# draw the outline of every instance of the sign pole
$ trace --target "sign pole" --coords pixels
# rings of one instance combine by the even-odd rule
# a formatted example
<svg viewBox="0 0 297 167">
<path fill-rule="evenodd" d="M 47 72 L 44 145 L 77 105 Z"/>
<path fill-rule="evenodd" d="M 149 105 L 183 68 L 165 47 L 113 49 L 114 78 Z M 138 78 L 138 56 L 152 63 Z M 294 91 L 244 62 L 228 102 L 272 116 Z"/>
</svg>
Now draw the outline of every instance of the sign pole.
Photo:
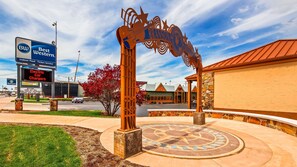
<svg viewBox="0 0 297 167">
<path fill-rule="evenodd" d="M 20 94 L 21 80 L 20 68 L 20 64 L 17 64 L 17 98 L 20 98 Z"/>
<path fill-rule="evenodd" d="M 55 98 L 55 69 L 53 69 L 52 72 L 52 79 L 51 92 L 52 98 Z M 55 26 L 55 44 L 56 50 L 54 51 L 56 51 L 55 55 L 56 53 L 56 57 L 57 55 L 57 21 L 55 22 L 51 25 Z M 57 60 L 56 58 L 56 62 L 57 64 Z"/>
<path fill-rule="evenodd" d="M 56 70 L 52 69 L 52 77 L 51 90 L 51 97 L 54 98 L 55 98 L 55 71 Z"/>
</svg>

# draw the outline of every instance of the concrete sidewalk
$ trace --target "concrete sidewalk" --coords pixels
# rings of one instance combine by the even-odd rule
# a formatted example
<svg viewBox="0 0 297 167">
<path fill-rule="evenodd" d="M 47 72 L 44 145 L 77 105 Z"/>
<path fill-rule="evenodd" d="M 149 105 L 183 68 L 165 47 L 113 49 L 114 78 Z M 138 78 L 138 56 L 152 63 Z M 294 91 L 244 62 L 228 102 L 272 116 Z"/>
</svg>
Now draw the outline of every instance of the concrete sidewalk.
<svg viewBox="0 0 297 167">
<path fill-rule="evenodd" d="M 10 101 L 15 100 L 16 97 L 1 97 L 0 100 L 0 110 L 5 111 L 14 111 L 15 109 L 15 103 Z M 26 111 L 35 111 L 33 110 L 40 111 L 49 111 L 49 102 L 48 104 L 36 103 L 23 103 L 23 110 Z"/>
<path fill-rule="evenodd" d="M 207 118 L 207 122 L 206 126 L 234 134 L 241 138 L 245 142 L 245 147 L 243 151 L 237 154 L 221 158 L 197 160 L 167 157 L 150 154 L 143 152 L 127 159 L 128 160 L 140 164 L 152 166 L 211 166 L 288 166 L 297 166 L 297 138 L 277 130 L 257 125 L 241 122 L 233 121 L 222 119 L 215 119 Z M 26 114 L 16 114 L 0 113 L 0 122 L 30 123 L 47 124 L 68 125 L 89 128 L 103 132 L 101 136 L 101 142 L 103 146 L 111 152 L 113 152 L 113 132 L 120 127 L 120 118 L 97 118 L 83 117 L 61 116 L 32 115 Z M 192 124 L 192 117 L 137 117 L 137 124 L 158 123 L 181 123 Z"/>
<path fill-rule="evenodd" d="M 0 97 L 0 110 L 1 110 L 8 107 L 10 108 L 12 107 L 10 107 L 12 103 L 13 106 L 13 110 L 14 108 L 14 103 L 12 102 L 10 102 L 16 98 L 14 97 Z"/>
</svg>

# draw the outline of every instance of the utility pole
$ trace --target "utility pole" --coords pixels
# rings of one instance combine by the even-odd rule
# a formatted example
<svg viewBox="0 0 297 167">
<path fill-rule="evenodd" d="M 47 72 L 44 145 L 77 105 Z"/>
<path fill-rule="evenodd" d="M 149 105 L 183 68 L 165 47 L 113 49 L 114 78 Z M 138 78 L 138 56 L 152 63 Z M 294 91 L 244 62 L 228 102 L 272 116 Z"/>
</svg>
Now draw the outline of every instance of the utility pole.
<svg viewBox="0 0 297 167">
<path fill-rule="evenodd" d="M 21 68 L 21 65 L 19 64 L 17 64 L 17 98 L 20 98 L 21 82 L 21 70 L 20 72 Z M 3 91 L 3 88 L 2 89 Z"/>
<path fill-rule="evenodd" d="M 68 96 L 66 97 L 70 98 L 70 77 L 68 77 Z"/>
<path fill-rule="evenodd" d="M 74 81 L 75 82 L 76 82 L 76 78 L 78 67 L 79 60 L 80 56 L 80 50 L 77 52 L 79 53 L 78 56 L 76 68 L 75 72 Z"/>
</svg>

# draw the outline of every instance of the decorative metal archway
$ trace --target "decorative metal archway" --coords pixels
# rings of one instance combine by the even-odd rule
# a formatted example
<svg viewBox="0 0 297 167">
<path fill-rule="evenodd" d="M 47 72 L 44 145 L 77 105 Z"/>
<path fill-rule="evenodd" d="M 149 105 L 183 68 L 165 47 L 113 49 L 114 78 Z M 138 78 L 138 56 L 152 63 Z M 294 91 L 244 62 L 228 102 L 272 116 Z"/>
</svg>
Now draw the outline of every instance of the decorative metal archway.
<svg viewBox="0 0 297 167">
<path fill-rule="evenodd" d="M 118 28 L 117 33 L 117 37 L 121 47 L 121 60 L 120 64 L 121 68 L 121 126 L 120 130 L 126 131 L 136 129 L 136 57 L 136 43 L 143 43 L 147 48 L 156 50 L 162 55 L 166 53 L 169 50 L 175 57 L 182 56 L 185 65 L 189 67 L 191 66 L 196 69 L 197 79 L 197 103 L 196 112 L 202 112 L 201 100 L 202 76 L 202 63 L 200 55 L 197 48 L 194 49 L 192 44 L 176 25 L 167 26 L 167 20 L 161 22 L 161 20 L 157 15 L 150 21 L 147 20 L 148 14 L 143 12 L 142 8 L 140 8 L 140 14 L 137 14 L 135 10 L 129 7 L 126 11 L 123 8 L 121 12 L 121 17 L 124 21 L 124 25 Z"/>
</svg>

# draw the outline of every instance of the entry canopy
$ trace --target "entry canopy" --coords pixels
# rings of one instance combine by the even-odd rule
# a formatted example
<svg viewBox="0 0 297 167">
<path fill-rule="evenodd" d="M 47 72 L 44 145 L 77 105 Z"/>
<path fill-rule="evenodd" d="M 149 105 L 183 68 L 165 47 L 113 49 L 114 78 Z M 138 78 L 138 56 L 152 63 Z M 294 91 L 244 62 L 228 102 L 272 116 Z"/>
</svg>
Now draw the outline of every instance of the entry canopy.
<svg viewBox="0 0 297 167">
<path fill-rule="evenodd" d="M 167 26 L 167 20 L 161 22 L 161 19 L 157 16 L 149 21 L 147 20 L 148 14 L 143 12 L 142 8 L 140 8 L 140 14 L 137 14 L 135 10 L 129 7 L 126 11 L 123 8 L 121 12 L 121 17 L 124 21 L 124 25 L 117 29 L 117 37 L 121 47 L 121 59 L 120 63 L 121 69 L 121 131 L 136 129 L 136 86 L 136 43 L 143 43 L 147 48 L 156 50 L 162 55 L 166 53 L 168 49 L 175 57 L 182 56 L 184 62 L 188 67 L 191 66 L 196 69 L 197 79 L 197 87 L 199 87 L 197 94 L 197 101 L 196 112 L 203 112 L 201 103 L 202 95 L 201 91 L 202 89 L 202 67 L 201 58 L 197 48 L 194 49 L 192 43 L 187 39 L 186 35 L 183 36 L 181 31 L 177 26 L 173 25 Z M 190 93 L 188 93 L 188 99 L 190 99 Z M 201 123 L 204 124 L 202 119 Z"/>
<path fill-rule="evenodd" d="M 133 49 L 137 43 L 143 43 L 147 48 L 156 50 L 162 55 L 166 53 L 168 49 L 175 57 L 182 56 L 184 62 L 188 67 L 191 66 L 197 69 L 202 69 L 201 57 L 199 53 L 197 48 L 194 49 L 192 43 L 187 39 L 186 35 L 182 35 L 180 28 L 172 24 L 169 27 L 167 24 L 167 20 L 161 22 L 161 20 L 157 15 L 151 20 L 147 21 L 148 13 L 144 13 L 140 6 L 140 14 L 137 14 L 135 10 L 129 7 L 126 11 L 123 8 L 121 12 L 121 17 L 124 21 L 124 25 L 118 28 L 117 32 L 117 36 L 119 43 L 123 42 L 124 46 L 128 49 Z"/>
</svg>

